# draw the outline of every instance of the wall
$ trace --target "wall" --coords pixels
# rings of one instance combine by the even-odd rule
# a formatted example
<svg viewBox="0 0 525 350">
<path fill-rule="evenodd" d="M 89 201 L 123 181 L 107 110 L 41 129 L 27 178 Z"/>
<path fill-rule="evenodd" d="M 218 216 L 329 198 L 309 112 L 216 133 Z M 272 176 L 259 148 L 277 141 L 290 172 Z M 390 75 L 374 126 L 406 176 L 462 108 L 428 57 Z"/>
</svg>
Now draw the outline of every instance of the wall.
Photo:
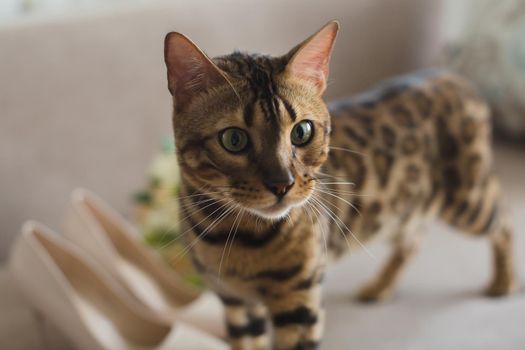
<svg viewBox="0 0 525 350">
<path fill-rule="evenodd" d="M 344 0 L 316 1 L 311 0 L 221 1 L 192 0 L 188 1 L 155 2 L 101 13 L 25 21 L 0 27 L 0 259 L 6 255 L 12 240 L 23 220 L 34 218 L 59 229 L 68 194 L 74 187 L 81 185 L 98 192 L 119 210 L 129 213 L 130 194 L 143 184 L 145 168 L 158 147 L 161 136 L 171 133 L 170 118 L 170 97 L 167 91 L 162 54 L 162 42 L 166 31 L 175 30 L 185 33 L 211 55 L 227 53 L 235 48 L 281 54 L 305 38 L 330 19 L 337 18 L 341 21 L 342 29 L 334 54 L 327 98 L 331 99 L 348 95 L 362 89 L 387 76 L 429 65 L 437 55 L 441 43 L 438 31 L 440 16 L 440 0 L 374 0 L 348 1 Z"/>
</svg>

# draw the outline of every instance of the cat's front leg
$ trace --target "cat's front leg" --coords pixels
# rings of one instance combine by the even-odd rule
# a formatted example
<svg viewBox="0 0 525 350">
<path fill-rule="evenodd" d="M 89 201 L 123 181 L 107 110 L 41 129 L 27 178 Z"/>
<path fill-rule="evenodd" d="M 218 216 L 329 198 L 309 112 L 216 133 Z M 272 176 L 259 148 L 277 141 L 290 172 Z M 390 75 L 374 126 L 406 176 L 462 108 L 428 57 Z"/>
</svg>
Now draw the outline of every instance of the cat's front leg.
<svg viewBox="0 0 525 350">
<path fill-rule="evenodd" d="M 225 297 L 220 297 L 225 307 L 225 318 L 228 335 L 228 340 L 230 345 L 233 350 L 268 350 L 270 346 L 270 340 L 268 332 L 268 314 L 265 306 L 260 303 L 249 303 L 237 298 Z"/>
<path fill-rule="evenodd" d="M 321 288 L 319 284 L 308 289 L 293 290 L 283 295 L 275 296 L 266 298 L 265 303 L 268 308 L 272 320 L 274 331 L 274 344 L 273 349 L 280 350 L 311 350 L 318 349 L 322 338 L 324 323 L 324 311 L 321 307 Z"/>
</svg>

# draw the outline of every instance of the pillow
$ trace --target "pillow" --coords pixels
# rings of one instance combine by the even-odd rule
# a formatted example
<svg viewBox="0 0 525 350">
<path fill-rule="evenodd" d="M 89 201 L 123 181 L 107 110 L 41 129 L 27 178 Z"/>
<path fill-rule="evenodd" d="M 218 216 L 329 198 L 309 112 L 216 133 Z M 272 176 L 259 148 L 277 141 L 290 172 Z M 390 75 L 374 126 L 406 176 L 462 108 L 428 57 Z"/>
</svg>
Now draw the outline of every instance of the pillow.
<svg viewBox="0 0 525 350">
<path fill-rule="evenodd" d="M 456 71 L 471 80 L 490 103 L 494 113 L 495 131 L 509 139 L 525 141 L 525 0 L 481 0 L 471 3 L 472 18 L 468 21 L 462 38 L 455 43 L 451 45 L 446 55 L 447 64 Z"/>
</svg>

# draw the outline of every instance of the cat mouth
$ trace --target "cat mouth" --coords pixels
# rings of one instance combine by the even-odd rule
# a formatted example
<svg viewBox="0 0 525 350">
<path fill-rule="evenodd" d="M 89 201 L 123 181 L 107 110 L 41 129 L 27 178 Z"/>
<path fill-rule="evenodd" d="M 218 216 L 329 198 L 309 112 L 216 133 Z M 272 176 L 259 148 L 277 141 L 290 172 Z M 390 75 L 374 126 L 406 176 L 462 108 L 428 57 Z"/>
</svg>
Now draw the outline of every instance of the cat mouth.
<svg viewBox="0 0 525 350">
<path fill-rule="evenodd" d="M 264 207 L 257 207 L 243 206 L 247 211 L 257 216 L 261 217 L 265 219 L 273 220 L 277 220 L 285 218 L 291 211 L 292 209 L 301 207 L 307 202 L 309 197 L 298 199 L 293 199 L 285 197 L 286 198 L 279 198 L 272 204 L 268 206 Z"/>
<path fill-rule="evenodd" d="M 281 200 L 270 206 L 263 208 L 253 208 L 247 209 L 256 215 L 260 216 L 267 219 L 279 219 L 285 217 L 289 213 L 292 208 L 292 205 L 285 203 L 286 202 Z"/>
</svg>

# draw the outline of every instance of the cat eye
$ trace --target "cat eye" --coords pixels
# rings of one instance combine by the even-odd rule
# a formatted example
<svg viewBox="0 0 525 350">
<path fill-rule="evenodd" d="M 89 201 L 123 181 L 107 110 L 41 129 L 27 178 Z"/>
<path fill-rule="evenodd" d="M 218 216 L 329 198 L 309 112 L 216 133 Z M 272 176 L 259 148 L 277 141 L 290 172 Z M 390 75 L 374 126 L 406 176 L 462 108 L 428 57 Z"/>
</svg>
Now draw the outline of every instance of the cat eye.
<svg viewBox="0 0 525 350">
<path fill-rule="evenodd" d="M 303 120 L 295 125 L 292 130 L 291 135 L 291 140 L 293 145 L 298 146 L 303 146 L 307 144 L 312 138 L 313 134 L 313 126 L 311 121 L 307 120 Z"/>
<path fill-rule="evenodd" d="M 237 128 L 229 128 L 222 131 L 219 136 L 221 144 L 227 151 L 235 153 L 240 152 L 244 150 L 248 144 L 248 136 L 246 132 L 241 129 Z"/>
</svg>

